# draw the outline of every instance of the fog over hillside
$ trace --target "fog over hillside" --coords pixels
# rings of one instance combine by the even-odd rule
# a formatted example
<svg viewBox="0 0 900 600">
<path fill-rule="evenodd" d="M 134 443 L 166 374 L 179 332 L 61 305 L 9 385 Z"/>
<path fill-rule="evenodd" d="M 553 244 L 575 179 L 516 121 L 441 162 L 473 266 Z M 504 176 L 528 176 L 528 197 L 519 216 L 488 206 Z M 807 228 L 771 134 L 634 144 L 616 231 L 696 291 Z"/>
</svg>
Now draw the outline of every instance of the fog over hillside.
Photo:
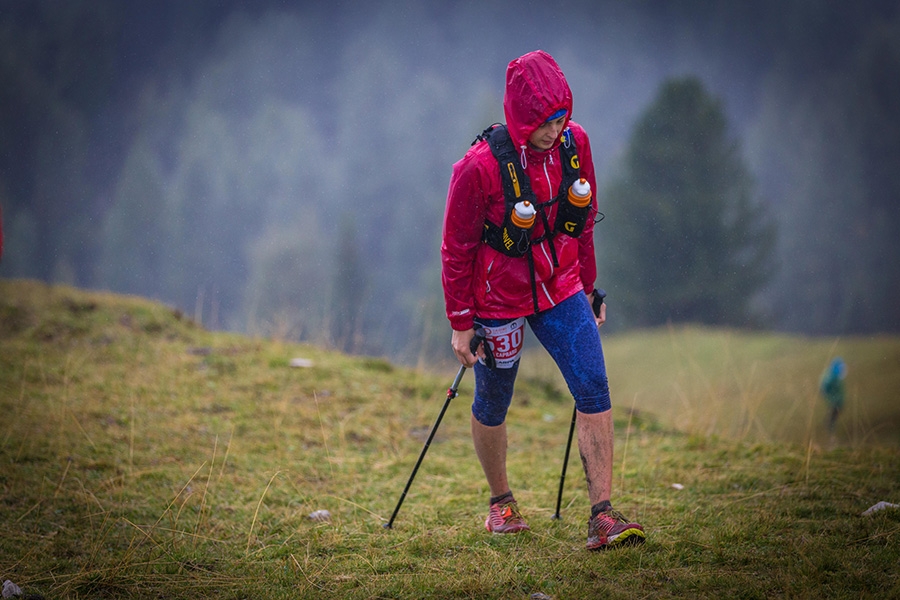
<svg viewBox="0 0 900 600">
<path fill-rule="evenodd" d="M 265 2 L 211 1 L 65 2 L 7 0 L 0 11 L 0 194 L 5 236 L 2 277 L 28 277 L 156 297 L 199 317 L 208 326 L 325 342 L 355 352 L 386 354 L 402 360 L 448 352 L 449 326 L 443 315 L 439 255 L 441 221 L 450 170 L 482 128 L 503 118 L 501 102 L 507 62 L 538 47 L 554 55 L 566 74 L 574 93 L 574 117 L 591 135 L 600 189 L 618 173 L 636 121 L 669 78 L 695 75 L 720 102 L 755 182 L 755 192 L 770 208 L 779 228 L 776 275 L 755 301 L 763 327 L 814 334 L 900 332 L 900 273 L 896 267 L 900 245 L 900 16 L 895 2 L 596 2 Z M 617 226 L 615 213 L 596 228 L 600 284 L 614 296 L 616 282 L 604 280 L 604 231 Z"/>
</svg>

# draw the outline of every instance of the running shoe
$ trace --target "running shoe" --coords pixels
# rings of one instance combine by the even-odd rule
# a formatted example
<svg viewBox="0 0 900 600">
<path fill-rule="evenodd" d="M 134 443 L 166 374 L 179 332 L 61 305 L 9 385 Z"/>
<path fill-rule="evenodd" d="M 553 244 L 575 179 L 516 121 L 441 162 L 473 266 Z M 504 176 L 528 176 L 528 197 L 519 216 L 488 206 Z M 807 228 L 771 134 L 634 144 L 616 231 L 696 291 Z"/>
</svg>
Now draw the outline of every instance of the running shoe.
<svg viewBox="0 0 900 600">
<path fill-rule="evenodd" d="M 530 529 L 524 520 L 517 506 L 515 500 L 499 502 L 491 505 L 488 517 L 485 522 L 485 526 L 488 531 L 497 534 L 517 533 L 517 532 Z"/>
<path fill-rule="evenodd" d="M 645 539 L 645 535 L 642 525 L 628 521 L 622 514 L 610 509 L 591 518 L 588 523 L 587 550 L 599 550 L 623 545 L 643 543 Z"/>
</svg>

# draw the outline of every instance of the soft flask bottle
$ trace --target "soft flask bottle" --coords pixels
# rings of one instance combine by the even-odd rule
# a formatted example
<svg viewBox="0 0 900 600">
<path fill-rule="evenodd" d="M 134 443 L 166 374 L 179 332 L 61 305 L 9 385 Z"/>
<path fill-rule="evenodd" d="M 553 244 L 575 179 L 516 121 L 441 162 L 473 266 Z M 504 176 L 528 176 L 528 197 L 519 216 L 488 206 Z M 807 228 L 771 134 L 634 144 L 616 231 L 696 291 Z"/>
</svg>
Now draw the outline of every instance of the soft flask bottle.
<svg viewBox="0 0 900 600">
<path fill-rule="evenodd" d="M 534 224 L 536 212 L 535 208 L 529 201 L 525 200 L 515 204 L 514 209 L 510 214 L 503 231 L 503 239 L 502 241 L 508 252 L 518 255 L 524 255 L 527 251 L 530 244 L 530 240 L 531 230 Z"/>
</svg>

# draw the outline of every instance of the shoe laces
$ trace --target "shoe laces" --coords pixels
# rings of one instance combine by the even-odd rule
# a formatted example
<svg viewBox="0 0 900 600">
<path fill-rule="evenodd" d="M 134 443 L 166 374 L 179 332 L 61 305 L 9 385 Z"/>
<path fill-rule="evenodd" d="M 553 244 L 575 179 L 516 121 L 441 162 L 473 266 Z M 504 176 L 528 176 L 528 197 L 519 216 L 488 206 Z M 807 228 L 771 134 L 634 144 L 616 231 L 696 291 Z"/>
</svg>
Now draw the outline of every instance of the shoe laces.
<svg viewBox="0 0 900 600">
<path fill-rule="evenodd" d="M 610 509 L 599 513 L 590 520 L 596 523 L 596 527 L 607 532 L 611 531 L 614 526 L 618 523 L 628 523 L 628 521 L 620 512 Z"/>
<path fill-rule="evenodd" d="M 615 521 L 621 523 L 627 523 L 630 521 L 619 512 L 613 509 L 609 509 L 603 513 L 611 518 Z"/>
<path fill-rule="evenodd" d="M 498 507 L 498 513 L 505 524 L 511 521 L 522 520 L 521 514 L 515 502 L 509 502 Z"/>
</svg>

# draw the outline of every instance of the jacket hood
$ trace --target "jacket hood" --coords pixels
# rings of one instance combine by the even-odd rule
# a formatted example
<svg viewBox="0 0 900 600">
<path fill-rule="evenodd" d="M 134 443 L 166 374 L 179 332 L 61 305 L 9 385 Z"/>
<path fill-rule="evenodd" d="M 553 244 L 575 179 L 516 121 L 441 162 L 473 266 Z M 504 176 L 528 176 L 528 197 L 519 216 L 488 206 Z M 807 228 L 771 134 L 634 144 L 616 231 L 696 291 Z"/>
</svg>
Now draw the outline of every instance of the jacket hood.
<svg viewBox="0 0 900 600">
<path fill-rule="evenodd" d="M 541 50 L 537 50 L 524 55 L 510 62 L 507 69 L 504 102 L 504 111 L 507 124 L 511 137 L 517 147 L 523 147 L 533 132 L 552 115 L 564 107 L 567 111 L 566 125 L 572 114 L 572 94 L 565 77 L 555 60 L 547 53 Z"/>
</svg>

